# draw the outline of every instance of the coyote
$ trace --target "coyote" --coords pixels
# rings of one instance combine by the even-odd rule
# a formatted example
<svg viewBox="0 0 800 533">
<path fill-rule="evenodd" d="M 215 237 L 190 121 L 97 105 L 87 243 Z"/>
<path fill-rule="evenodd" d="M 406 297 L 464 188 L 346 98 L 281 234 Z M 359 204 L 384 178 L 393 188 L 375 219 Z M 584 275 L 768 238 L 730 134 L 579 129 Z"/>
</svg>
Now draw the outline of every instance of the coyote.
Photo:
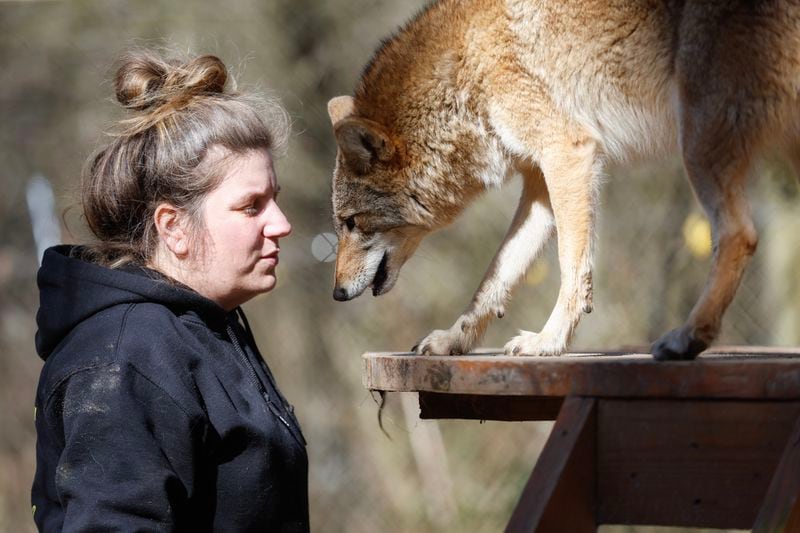
<svg viewBox="0 0 800 533">
<path fill-rule="evenodd" d="M 334 97 L 327 105 L 338 147 L 332 194 L 334 221 L 339 240 L 333 298 L 349 301 L 371 286 L 374 296 L 388 292 L 396 282 L 400 270 L 425 235 L 452 222 L 478 194 L 521 174 L 523 187 L 516 213 L 506 236 L 467 309 L 448 330 L 434 330 L 414 348 L 419 354 L 463 354 L 479 342 L 492 317 L 502 317 L 510 292 L 555 230 L 562 281 L 556 305 L 540 333 L 523 331 L 504 346 L 507 355 L 558 355 L 566 350 L 582 313 L 592 311 L 592 258 L 598 194 L 608 162 L 630 162 L 678 151 L 691 185 L 712 226 L 713 260 L 704 289 L 685 323 L 658 339 L 650 349 L 656 359 L 692 359 L 714 340 L 758 240 L 744 192 L 745 180 L 754 158 L 765 149 L 783 149 L 796 168 L 800 165 L 800 2 L 787 0 L 550 0 L 442 0 L 429 5 L 379 48 L 364 70 L 353 96 Z"/>
</svg>

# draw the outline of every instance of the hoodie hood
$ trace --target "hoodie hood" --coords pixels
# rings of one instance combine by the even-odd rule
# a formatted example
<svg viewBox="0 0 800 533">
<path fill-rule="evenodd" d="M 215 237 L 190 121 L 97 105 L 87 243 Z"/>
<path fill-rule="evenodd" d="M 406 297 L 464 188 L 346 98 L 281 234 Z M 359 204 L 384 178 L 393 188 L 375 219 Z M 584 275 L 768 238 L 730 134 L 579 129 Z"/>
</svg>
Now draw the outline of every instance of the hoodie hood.
<svg viewBox="0 0 800 533">
<path fill-rule="evenodd" d="M 191 309 L 208 323 L 224 325 L 227 314 L 219 305 L 195 292 L 166 282 L 147 269 L 136 267 L 112 269 L 80 259 L 80 248 L 69 245 L 51 247 L 45 251 L 37 279 L 40 295 L 40 305 L 37 315 L 36 351 L 45 361 L 55 347 L 79 324 L 96 313 L 116 305 L 149 302 L 162 304 L 178 314 Z"/>
</svg>

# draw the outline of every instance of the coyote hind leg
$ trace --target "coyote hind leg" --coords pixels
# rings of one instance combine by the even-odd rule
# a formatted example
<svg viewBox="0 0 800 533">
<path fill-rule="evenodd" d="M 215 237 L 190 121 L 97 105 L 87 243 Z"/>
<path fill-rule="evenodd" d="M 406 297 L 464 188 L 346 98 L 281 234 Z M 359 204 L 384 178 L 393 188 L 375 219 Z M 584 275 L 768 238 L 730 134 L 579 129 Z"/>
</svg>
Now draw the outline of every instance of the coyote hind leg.
<svg viewBox="0 0 800 533">
<path fill-rule="evenodd" d="M 690 183 L 712 226 L 713 254 L 711 267 L 702 293 L 684 325 L 664 335 L 652 345 L 651 351 L 656 360 L 691 360 L 708 347 L 718 334 L 722 317 L 737 291 L 745 268 L 756 249 L 757 238 L 744 188 L 754 146 L 740 129 L 720 127 L 721 121 L 710 121 L 704 125 L 692 123 L 692 106 L 687 106 L 682 125 L 682 139 L 684 166 Z"/>
</svg>

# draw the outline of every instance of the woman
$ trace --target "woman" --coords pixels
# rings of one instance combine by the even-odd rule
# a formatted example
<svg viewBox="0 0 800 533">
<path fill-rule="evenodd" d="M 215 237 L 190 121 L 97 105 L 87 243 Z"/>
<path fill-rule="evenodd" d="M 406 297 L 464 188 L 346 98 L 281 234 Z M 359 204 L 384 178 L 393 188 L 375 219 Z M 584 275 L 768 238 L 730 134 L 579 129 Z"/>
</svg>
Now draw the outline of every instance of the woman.
<svg viewBox="0 0 800 533">
<path fill-rule="evenodd" d="M 59 246 L 46 251 L 38 278 L 41 296 L 36 347 L 45 362 L 36 398 L 37 468 L 32 495 L 35 522 L 41 531 L 308 531 L 307 456 L 300 427 L 259 353 L 240 305 L 275 286 L 280 240 L 292 229 L 276 202 L 278 189 L 270 154 L 286 140 L 289 123 L 281 106 L 226 90 L 227 68 L 212 55 L 182 61 L 166 60 L 153 52 L 137 51 L 123 58 L 115 79 L 117 100 L 131 112 L 109 144 L 91 159 L 84 174 L 82 197 L 85 218 L 99 242 L 86 247 Z"/>
</svg>

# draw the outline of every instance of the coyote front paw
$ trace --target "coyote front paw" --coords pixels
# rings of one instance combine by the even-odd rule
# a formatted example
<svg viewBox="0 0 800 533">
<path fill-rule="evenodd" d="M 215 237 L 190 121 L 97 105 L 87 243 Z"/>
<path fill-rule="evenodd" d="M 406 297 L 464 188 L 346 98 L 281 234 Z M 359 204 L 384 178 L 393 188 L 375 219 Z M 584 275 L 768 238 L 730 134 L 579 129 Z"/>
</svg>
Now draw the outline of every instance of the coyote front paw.
<svg viewBox="0 0 800 533">
<path fill-rule="evenodd" d="M 435 330 L 420 341 L 414 349 L 417 354 L 426 355 L 460 355 L 468 352 L 471 347 L 468 343 L 466 336 L 460 329 L 456 330 L 452 328 L 447 330 Z"/>
<path fill-rule="evenodd" d="M 505 345 L 504 350 L 506 355 L 520 356 L 523 355 L 546 356 L 557 356 L 564 352 L 565 348 L 565 343 L 552 338 L 540 333 L 521 331 L 519 335 L 513 338 Z"/>
</svg>

